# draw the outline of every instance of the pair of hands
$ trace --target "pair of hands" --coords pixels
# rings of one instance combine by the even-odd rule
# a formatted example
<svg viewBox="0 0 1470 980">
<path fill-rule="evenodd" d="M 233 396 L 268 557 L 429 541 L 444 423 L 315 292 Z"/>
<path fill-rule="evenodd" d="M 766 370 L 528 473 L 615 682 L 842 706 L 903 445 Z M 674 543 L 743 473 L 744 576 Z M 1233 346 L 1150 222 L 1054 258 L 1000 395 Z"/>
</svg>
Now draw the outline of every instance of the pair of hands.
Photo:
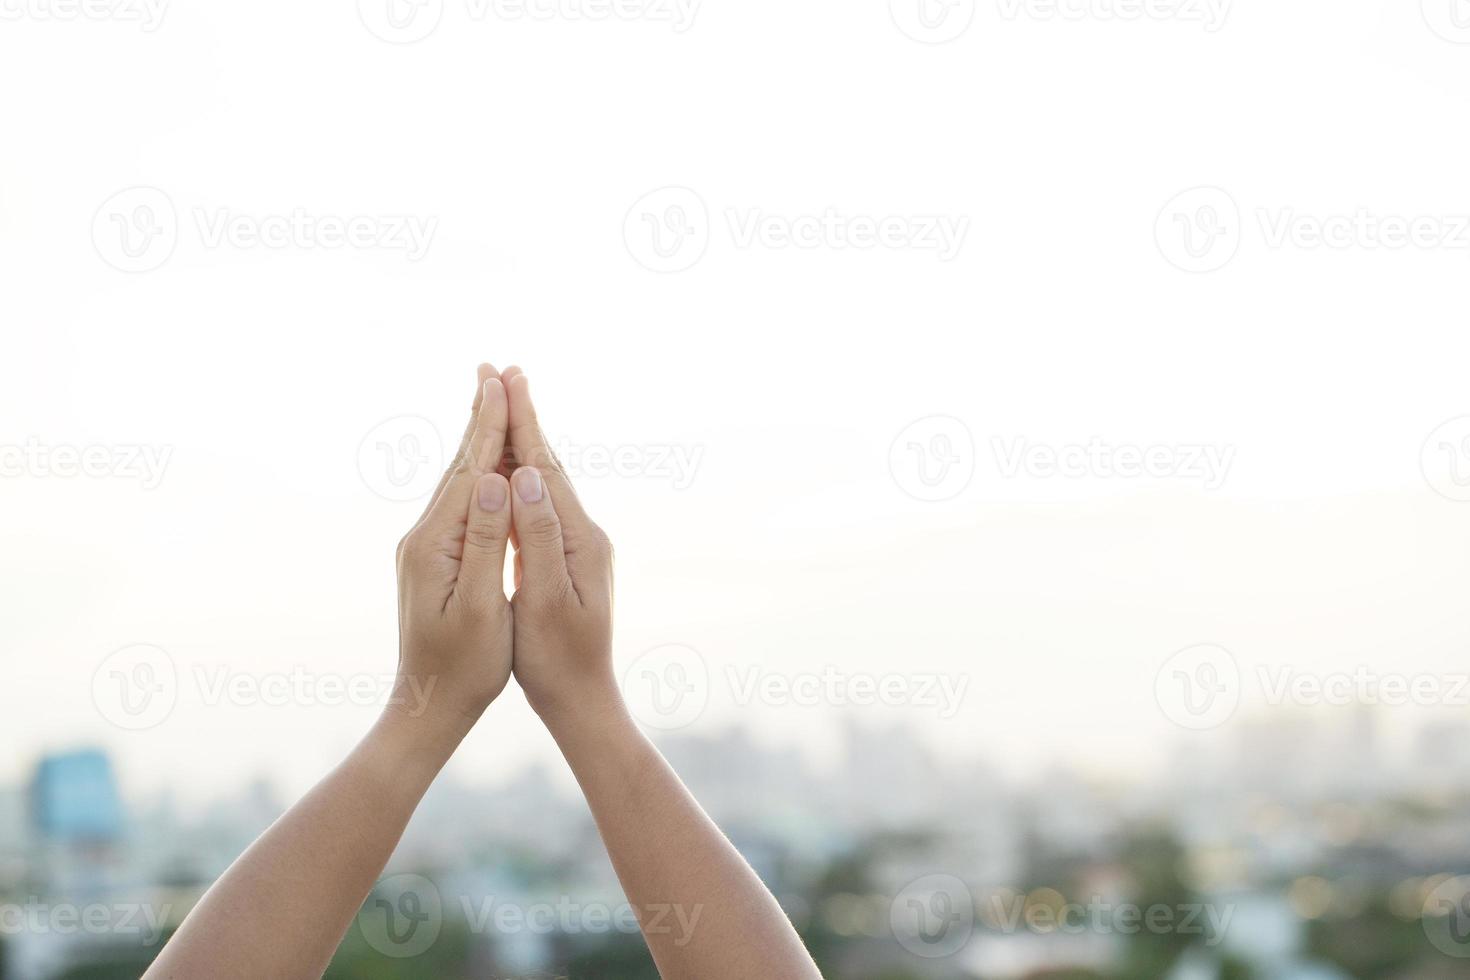
<svg viewBox="0 0 1470 980">
<path fill-rule="evenodd" d="M 606 536 L 586 515 L 540 430 L 525 374 L 513 367 L 500 374 L 486 364 L 463 443 L 426 511 L 398 548 L 400 639 L 398 690 L 383 716 L 346 759 L 253 843 L 196 904 L 147 973 L 148 980 L 187 978 L 319 977 L 392 853 L 411 815 L 444 763 L 513 673 L 560 747 L 584 794 L 661 975 L 668 978 L 820 980 L 820 974 L 776 901 L 640 732 L 622 704 L 611 659 L 612 553 Z M 505 596 L 505 560 L 515 548 L 514 596 Z M 671 910 L 690 925 L 684 932 L 660 924 Z"/>
<path fill-rule="evenodd" d="M 412 680 L 418 691 L 429 691 L 425 713 L 462 736 L 506 686 L 513 672 L 532 707 L 549 724 L 579 708 L 618 703 L 619 696 L 611 658 L 612 550 L 608 538 L 586 514 L 540 429 L 526 374 L 514 366 L 499 374 L 491 365 L 481 365 L 471 418 L 459 450 L 420 520 L 401 541 L 397 551 L 400 633 L 399 686 Z M 510 548 L 514 546 L 514 596 L 504 594 L 505 563 Z M 413 703 L 405 697 L 395 696 L 395 703 Z"/>
</svg>

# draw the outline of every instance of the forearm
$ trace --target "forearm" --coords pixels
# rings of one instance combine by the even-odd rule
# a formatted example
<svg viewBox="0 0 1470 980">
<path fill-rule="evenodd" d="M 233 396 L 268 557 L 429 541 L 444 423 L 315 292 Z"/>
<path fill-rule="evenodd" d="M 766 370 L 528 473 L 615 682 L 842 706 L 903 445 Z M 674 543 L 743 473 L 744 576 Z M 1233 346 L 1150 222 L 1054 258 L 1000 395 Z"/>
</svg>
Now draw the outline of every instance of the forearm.
<svg viewBox="0 0 1470 980">
<path fill-rule="evenodd" d="M 319 977 L 396 845 L 418 801 L 463 736 L 462 728 L 425 716 L 416 718 L 390 707 L 344 762 L 266 831 L 207 892 L 147 972 L 147 980 L 194 978 Z"/>
<path fill-rule="evenodd" d="M 649 947 L 664 980 L 723 980 L 809 978 L 821 976 L 781 908 L 754 872 L 697 803 L 652 744 L 644 737 L 615 696 L 594 707 L 586 705 L 563 720 L 547 722 L 582 788 L 629 901 L 638 914 Z"/>
</svg>

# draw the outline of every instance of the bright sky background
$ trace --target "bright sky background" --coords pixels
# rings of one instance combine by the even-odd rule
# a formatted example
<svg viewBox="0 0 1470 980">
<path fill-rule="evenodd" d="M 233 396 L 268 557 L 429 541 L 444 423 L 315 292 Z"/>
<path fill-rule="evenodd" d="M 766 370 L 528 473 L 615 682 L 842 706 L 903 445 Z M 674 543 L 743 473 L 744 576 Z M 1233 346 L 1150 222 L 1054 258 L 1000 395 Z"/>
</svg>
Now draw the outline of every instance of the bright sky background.
<svg viewBox="0 0 1470 980">
<path fill-rule="evenodd" d="M 684 34 L 659 23 L 473 20 L 451 0 L 438 32 L 411 46 L 377 40 L 349 4 L 177 5 L 158 28 L 26 17 L 0 26 L 0 325 L 0 445 L 173 447 L 162 484 L 28 473 L 0 477 L 1 782 L 20 782 L 44 749 L 101 741 L 117 754 L 129 789 L 210 797 L 263 772 L 294 792 L 335 761 L 371 722 L 371 708 L 206 706 L 187 684 L 167 721 L 145 732 L 118 731 L 94 707 L 91 675 L 113 650 L 140 642 L 165 648 L 181 670 L 391 672 L 396 642 L 392 547 L 423 505 L 382 500 L 358 473 L 358 445 L 384 419 L 421 415 L 457 441 L 479 360 L 526 367 L 553 435 L 575 446 L 685 446 L 703 453 L 691 487 L 661 477 L 582 479 L 583 497 L 619 547 L 619 661 L 671 642 L 698 649 L 718 680 L 694 732 L 745 723 L 765 739 L 831 750 L 842 718 L 909 725 L 956 761 L 982 755 L 1015 772 L 1056 757 L 1122 775 L 1159 763 L 1177 731 L 1154 702 L 1154 673 L 1176 649 L 1218 642 L 1241 661 L 1316 670 L 1463 671 L 1469 630 L 1470 506 L 1436 494 L 1421 471 L 1421 449 L 1439 424 L 1470 413 L 1469 231 L 1457 248 L 1271 248 L 1258 214 L 1468 216 L 1470 50 L 1437 37 L 1411 2 L 1239 5 L 1218 33 L 1182 22 L 1010 19 L 982 1 L 970 31 L 944 46 L 916 43 L 897 29 L 884 3 L 706 2 Z M 731 665 L 794 675 L 831 664 L 851 672 L 968 675 L 964 710 L 739 707 L 718 681 Z M 1098 438 L 1112 445 L 1234 447 L 1225 486 L 1206 492 L 1198 479 L 1003 478 L 992 439 L 1060 447 Z M 206 247 L 194 214 L 224 208 L 244 215 L 435 216 L 438 229 L 421 261 L 390 250 Z M 774 215 L 968 216 L 969 234 L 952 262 L 924 250 L 738 247 L 726 210 Z M 660 275 L 635 262 L 623 221 L 644 194 L 671 185 L 694 189 L 710 215 L 708 252 L 691 269 Z M 91 232 L 99 206 L 134 185 L 166 192 L 180 218 L 177 249 L 158 269 L 128 275 L 105 262 Z M 1222 187 L 1240 208 L 1239 254 L 1217 272 L 1181 272 L 1155 244 L 1155 218 L 1179 192 Z M 889 471 L 890 445 L 909 424 L 935 414 L 961 419 L 975 441 L 974 477 L 952 500 L 917 501 Z M 465 779 L 506 774 L 555 751 L 512 688 L 452 763 Z"/>
</svg>

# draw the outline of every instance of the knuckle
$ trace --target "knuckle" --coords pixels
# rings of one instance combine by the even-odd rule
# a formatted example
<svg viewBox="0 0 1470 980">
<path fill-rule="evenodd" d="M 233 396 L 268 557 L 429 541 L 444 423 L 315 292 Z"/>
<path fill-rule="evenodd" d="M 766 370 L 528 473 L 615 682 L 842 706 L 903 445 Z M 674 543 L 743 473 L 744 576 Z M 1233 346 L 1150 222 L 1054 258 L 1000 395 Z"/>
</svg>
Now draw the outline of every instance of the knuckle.
<svg viewBox="0 0 1470 980">
<path fill-rule="evenodd" d="M 468 548 L 491 550 L 503 547 L 507 538 L 507 529 L 503 524 L 496 522 L 472 522 L 466 527 L 465 538 L 465 543 Z"/>
<path fill-rule="evenodd" d="M 400 564 L 413 563 L 422 551 L 422 534 L 416 528 L 408 532 L 400 539 L 396 551 L 396 559 Z"/>
<path fill-rule="evenodd" d="M 553 544 L 561 538 L 561 527 L 559 522 L 554 516 L 546 515 L 539 515 L 530 521 L 521 531 L 521 535 L 527 538 L 533 543 L 539 545 L 548 545 Z"/>
</svg>

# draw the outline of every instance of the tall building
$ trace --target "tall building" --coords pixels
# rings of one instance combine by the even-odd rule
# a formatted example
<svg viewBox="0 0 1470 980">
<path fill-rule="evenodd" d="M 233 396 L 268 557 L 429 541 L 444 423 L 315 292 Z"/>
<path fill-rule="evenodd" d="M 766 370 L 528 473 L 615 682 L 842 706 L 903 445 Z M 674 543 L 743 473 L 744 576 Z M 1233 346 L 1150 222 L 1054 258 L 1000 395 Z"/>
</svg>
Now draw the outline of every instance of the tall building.
<svg viewBox="0 0 1470 980">
<path fill-rule="evenodd" d="M 45 756 L 39 762 L 31 784 L 31 812 L 34 829 L 43 841 L 85 847 L 114 845 L 122 835 L 122 808 L 110 760 L 100 749 L 86 749 Z"/>
</svg>

